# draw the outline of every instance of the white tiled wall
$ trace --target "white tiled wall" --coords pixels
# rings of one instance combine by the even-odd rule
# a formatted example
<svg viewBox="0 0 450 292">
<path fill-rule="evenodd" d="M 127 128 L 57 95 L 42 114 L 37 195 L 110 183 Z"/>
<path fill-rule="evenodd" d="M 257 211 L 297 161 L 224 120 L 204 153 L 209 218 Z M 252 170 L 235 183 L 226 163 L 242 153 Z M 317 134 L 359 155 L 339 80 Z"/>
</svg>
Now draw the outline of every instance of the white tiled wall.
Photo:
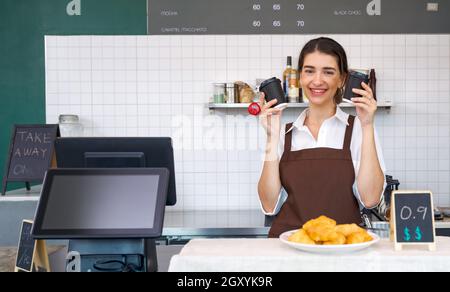
<svg viewBox="0 0 450 292">
<path fill-rule="evenodd" d="M 271 35 L 241 36 L 46 36 L 46 106 L 48 123 L 56 123 L 59 114 L 78 114 L 84 126 L 84 136 L 172 136 L 174 140 L 178 197 L 179 202 L 175 209 L 259 209 L 256 188 L 261 168 L 261 149 L 264 145 L 264 134 L 259 127 L 256 119 L 245 114 L 245 110 L 225 110 L 210 112 L 205 106 L 212 93 L 212 83 L 241 80 L 251 83 L 257 78 L 280 77 L 288 55 L 292 55 L 296 64 L 300 48 L 315 35 Z M 346 48 L 351 68 L 375 68 L 377 73 L 378 99 L 394 101 L 394 107 L 388 112 L 382 109 L 377 113 L 376 124 L 382 143 L 389 174 L 400 180 L 402 189 L 430 189 L 434 192 L 436 205 L 450 207 L 450 35 L 332 35 Z M 293 121 L 300 111 L 288 108 L 284 117 L 285 122 Z"/>
</svg>

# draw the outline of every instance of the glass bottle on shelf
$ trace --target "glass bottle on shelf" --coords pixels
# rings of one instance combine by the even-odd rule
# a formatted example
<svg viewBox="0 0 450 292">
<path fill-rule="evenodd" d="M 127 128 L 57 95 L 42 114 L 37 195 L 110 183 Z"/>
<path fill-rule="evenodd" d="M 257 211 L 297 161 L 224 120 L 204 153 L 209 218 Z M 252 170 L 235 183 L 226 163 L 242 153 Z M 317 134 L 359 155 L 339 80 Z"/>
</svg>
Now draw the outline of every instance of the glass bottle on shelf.
<svg viewBox="0 0 450 292">
<path fill-rule="evenodd" d="M 291 103 L 295 103 L 299 102 L 299 96 L 298 77 L 297 70 L 293 69 L 292 69 L 289 75 L 289 79 L 288 98 L 288 102 Z"/>
<path fill-rule="evenodd" d="M 299 102 L 300 98 L 299 91 L 299 76 L 298 71 L 293 68 L 292 67 L 292 56 L 288 56 L 287 59 L 287 64 L 286 68 L 283 73 L 283 88 L 285 96 L 285 99 L 290 103 L 295 103 Z"/>
<path fill-rule="evenodd" d="M 283 73 L 283 88 L 286 100 L 287 100 L 288 97 L 289 83 L 290 74 L 292 70 L 292 56 L 288 56 L 287 59 L 287 64 L 285 69 Z"/>
</svg>

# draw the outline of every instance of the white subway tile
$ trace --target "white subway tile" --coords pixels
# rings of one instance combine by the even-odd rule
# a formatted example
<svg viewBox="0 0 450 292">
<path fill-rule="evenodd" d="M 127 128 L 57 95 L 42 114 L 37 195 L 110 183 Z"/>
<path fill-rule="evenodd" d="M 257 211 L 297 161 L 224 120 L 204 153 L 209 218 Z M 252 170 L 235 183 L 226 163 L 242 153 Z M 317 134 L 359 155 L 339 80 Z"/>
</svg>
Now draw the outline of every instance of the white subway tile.
<svg viewBox="0 0 450 292">
<path fill-rule="evenodd" d="M 220 151 L 207 151 L 205 155 L 197 155 L 208 150 L 196 131 L 208 117 L 224 118 L 227 112 L 211 113 L 203 107 L 212 94 L 212 82 L 238 81 L 253 82 L 255 78 L 280 77 L 286 61 L 286 55 L 293 55 L 295 65 L 301 46 L 315 35 L 263 35 L 241 36 L 218 36 L 96 36 L 46 37 L 46 87 L 47 121 L 57 120 L 57 114 L 70 111 L 79 113 L 86 128 L 85 134 L 97 136 L 120 135 L 158 136 L 175 133 L 180 129 L 172 126 L 174 112 L 192 117 L 192 125 L 186 130 L 188 142 L 180 142 L 181 146 L 195 150 L 187 150 L 176 156 L 179 196 L 179 209 L 234 209 L 259 208 L 255 186 L 259 178 L 262 165 L 260 151 L 253 151 L 253 144 L 264 147 L 265 137 L 259 125 L 246 125 L 243 131 L 233 130 L 233 136 L 226 137 Z M 450 205 L 449 182 L 450 174 L 450 87 L 449 35 L 331 35 L 346 48 L 351 67 L 376 68 L 378 81 L 377 91 L 379 100 L 391 99 L 395 105 L 388 114 L 381 109 L 377 114 L 376 123 L 383 146 L 389 173 L 400 180 L 403 188 L 430 187 L 439 193 L 439 203 Z M 298 112 L 287 111 L 282 122 L 291 122 L 298 116 Z M 241 110 L 227 111 L 232 115 L 241 114 Z M 256 137 L 249 136 L 249 131 L 256 131 Z M 223 133 L 229 135 L 223 122 Z M 200 124 L 193 122 L 200 117 Z"/>
</svg>

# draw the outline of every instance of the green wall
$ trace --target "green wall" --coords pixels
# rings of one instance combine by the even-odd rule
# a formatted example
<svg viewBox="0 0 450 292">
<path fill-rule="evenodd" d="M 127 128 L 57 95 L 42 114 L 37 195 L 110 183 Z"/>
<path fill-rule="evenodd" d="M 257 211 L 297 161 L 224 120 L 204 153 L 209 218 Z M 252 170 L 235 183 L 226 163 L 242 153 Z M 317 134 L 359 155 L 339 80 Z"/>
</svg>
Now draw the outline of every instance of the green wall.
<svg viewBox="0 0 450 292">
<path fill-rule="evenodd" d="M 0 7 L 0 149 L 0 173 L 3 178 L 13 124 L 45 123 L 45 75 L 44 52 L 44 35 L 145 35 L 147 31 L 147 17 L 146 0 L 81 0 L 81 16 L 68 16 L 66 12 L 66 6 L 72 1 L 68 0 L 0 0 Z M 11 184 L 12 188 L 23 187 L 23 185 Z"/>
</svg>

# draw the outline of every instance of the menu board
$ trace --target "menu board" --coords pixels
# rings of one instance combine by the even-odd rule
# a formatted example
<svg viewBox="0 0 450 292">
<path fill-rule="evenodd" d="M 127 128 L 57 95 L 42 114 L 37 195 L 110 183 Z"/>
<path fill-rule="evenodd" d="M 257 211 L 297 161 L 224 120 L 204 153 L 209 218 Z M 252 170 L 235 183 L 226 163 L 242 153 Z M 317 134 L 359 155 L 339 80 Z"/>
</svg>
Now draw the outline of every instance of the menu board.
<svg viewBox="0 0 450 292">
<path fill-rule="evenodd" d="M 430 1 L 392 0 L 341 0 L 337 1 L 323 0 L 180 0 L 148 0 L 148 33 L 152 35 L 195 34 L 326 34 L 330 33 L 345 34 L 438 33 L 450 33 L 450 1 Z"/>
<path fill-rule="evenodd" d="M 46 172 L 50 167 L 54 156 L 54 144 L 56 137 L 60 136 L 58 125 L 15 125 L 11 140 L 9 159 L 3 183 L 2 195 L 6 190 L 6 184 L 11 181 L 20 182 L 42 182 Z"/>
</svg>

